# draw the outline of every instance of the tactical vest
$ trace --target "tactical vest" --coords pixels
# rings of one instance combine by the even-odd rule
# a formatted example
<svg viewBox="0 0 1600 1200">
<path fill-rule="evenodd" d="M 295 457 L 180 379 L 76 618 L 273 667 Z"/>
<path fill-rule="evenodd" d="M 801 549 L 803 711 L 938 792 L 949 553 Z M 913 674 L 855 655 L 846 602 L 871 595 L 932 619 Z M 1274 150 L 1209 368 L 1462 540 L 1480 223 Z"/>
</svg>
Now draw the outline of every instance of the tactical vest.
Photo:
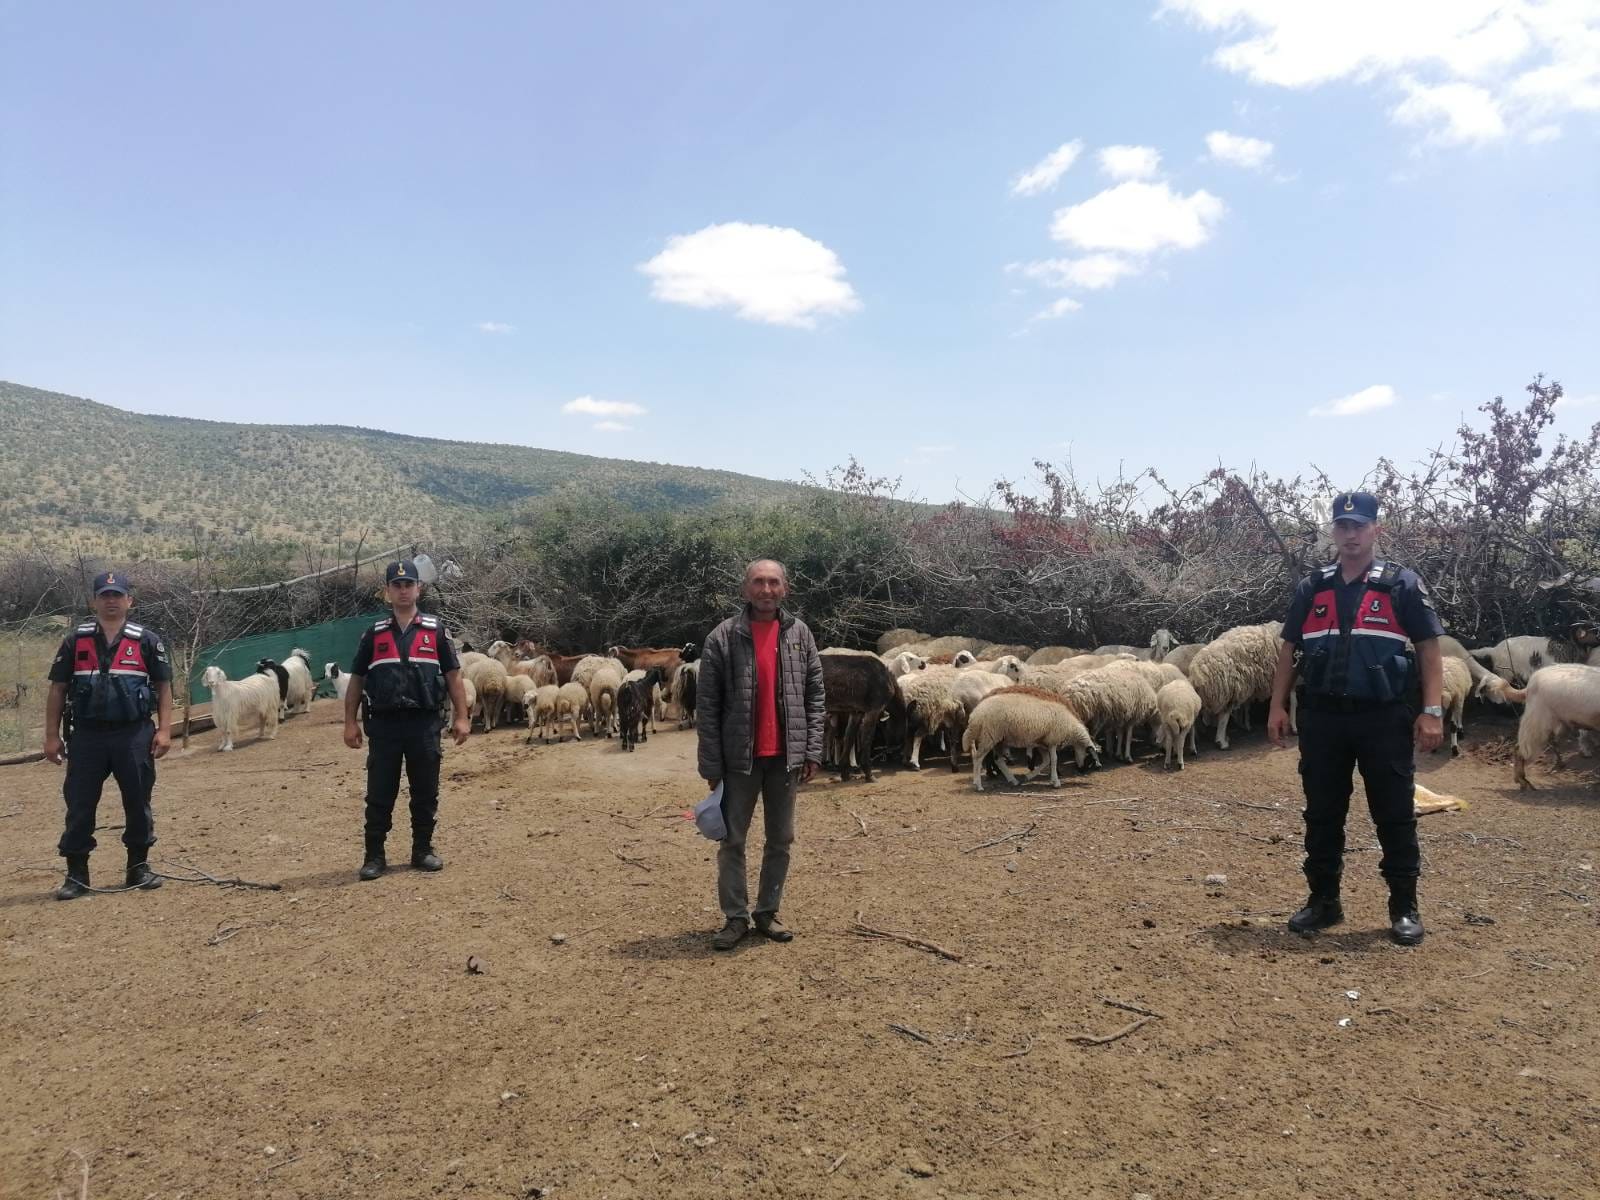
<svg viewBox="0 0 1600 1200">
<path fill-rule="evenodd" d="M 151 680 L 143 643 L 144 627 L 127 622 L 104 661 L 100 657 L 96 621 L 77 626 L 73 635 L 73 679 L 69 692 L 73 721 L 126 724 L 148 719 L 153 711 Z"/>
<path fill-rule="evenodd" d="M 1302 657 L 1299 670 L 1310 694 L 1384 703 L 1405 700 L 1410 682 L 1416 677 L 1414 662 L 1392 602 L 1392 589 L 1402 568 L 1377 559 L 1369 570 L 1349 632 L 1341 631 L 1335 587 L 1340 568 L 1336 563 L 1321 569 L 1301 630 Z"/>
<path fill-rule="evenodd" d="M 440 645 L 444 632 L 438 617 L 417 613 L 408 631 L 409 638 L 402 637 L 391 616 L 374 624 L 372 635 L 372 656 L 363 685 L 363 697 L 373 715 L 388 715 L 439 710 L 445 698 L 445 684 L 440 665 Z"/>
</svg>

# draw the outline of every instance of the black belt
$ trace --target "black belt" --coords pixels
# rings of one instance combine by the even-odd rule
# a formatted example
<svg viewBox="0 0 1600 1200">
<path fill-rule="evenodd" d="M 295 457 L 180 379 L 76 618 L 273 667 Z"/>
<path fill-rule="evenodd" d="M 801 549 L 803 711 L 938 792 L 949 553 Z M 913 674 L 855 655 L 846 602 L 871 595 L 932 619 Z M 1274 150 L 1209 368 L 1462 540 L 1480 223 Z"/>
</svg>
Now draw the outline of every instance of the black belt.
<svg viewBox="0 0 1600 1200">
<path fill-rule="evenodd" d="M 1404 704 L 1404 701 L 1329 696 L 1317 694 L 1307 694 L 1302 705 L 1310 711 L 1324 712 L 1357 713 L 1376 712 Z"/>
<path fill-rule="evenodd" d="M 114 731 L 134 729 L 150 723 L 149 717 L 145 717 L 131 721 L 109 721 L 90 719 L 75 719 L 74 724 L 75 729 L 98 731 Z"/>
</svg>

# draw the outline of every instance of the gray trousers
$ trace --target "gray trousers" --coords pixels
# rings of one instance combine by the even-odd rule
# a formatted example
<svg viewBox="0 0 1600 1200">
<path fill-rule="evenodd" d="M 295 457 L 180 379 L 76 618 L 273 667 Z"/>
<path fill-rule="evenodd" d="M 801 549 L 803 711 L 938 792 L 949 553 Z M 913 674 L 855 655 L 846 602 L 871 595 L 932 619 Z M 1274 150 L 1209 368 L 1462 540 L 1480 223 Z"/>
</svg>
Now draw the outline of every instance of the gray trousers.
<svg viewBox="0 0 1600 1200">
<path fill-rule="evenodd" d="M 746 874 L 746 841 L 758 799 L 763 800 L 765 839 L 755 913 L 773 915 L 778 912 L 790 861 L 790 849 L 794 839 L 796 799 L 799 770 L 787 770 L 783 756 L 756 759 L 750 774 L 729 773 L 724 779 L 723 814 L 728 833 L 718 848 L 718 899 L 724 919 L 743 920 L 750 916 Z"/>
</svg>

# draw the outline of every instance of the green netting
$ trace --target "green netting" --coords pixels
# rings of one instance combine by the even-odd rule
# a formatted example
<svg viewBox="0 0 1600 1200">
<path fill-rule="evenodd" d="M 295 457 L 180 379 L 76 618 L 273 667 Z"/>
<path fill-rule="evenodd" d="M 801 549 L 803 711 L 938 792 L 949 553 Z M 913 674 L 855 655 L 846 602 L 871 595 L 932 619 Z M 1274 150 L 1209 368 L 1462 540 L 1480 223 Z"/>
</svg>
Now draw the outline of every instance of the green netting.
<svg viewBox="0 0 1600 1200">
<path fill-rule="evenodd" d="M 321 688 L 326 662 L 337 662 L 343 670 L 348 670 L 363 631 L 385 614 L 378 612 L 299 628 L 254 635 L 205 647 L 197 655 L 191 673 L 191 703 L 200 704 L 210 701 L 210 691 L 199 682 L 205 669 L 213 665 L 222 666 L 229 679 L 240 679 L 254 673 L 259 659 L 270 658 L 281 662 L 296 648 L 305 649 L 310 656 L 313 676 Z"/>
</svg>

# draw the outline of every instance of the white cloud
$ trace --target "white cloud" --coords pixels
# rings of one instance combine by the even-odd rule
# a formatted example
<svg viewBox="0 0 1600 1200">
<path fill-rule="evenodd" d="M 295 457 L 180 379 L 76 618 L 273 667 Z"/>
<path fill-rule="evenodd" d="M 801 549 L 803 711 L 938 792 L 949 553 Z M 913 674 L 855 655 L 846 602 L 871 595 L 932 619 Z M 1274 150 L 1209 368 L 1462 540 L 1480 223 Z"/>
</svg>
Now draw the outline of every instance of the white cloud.
<svg viewBox="0 0 1600 1200">
<path fill-rule="evenodd" d="M 1082 202 L 1055 212 L 1050 231 L 1053 238 L 1084 250 L 1150 254 L 1167 248 L 1192 249 L 1207 241 L 1226 208 L 1218 198 L 1201 189 L 1187 196 L 1174 192 L 1168 184 L 1127 181 Z"/>
<path fill-rule="evenodd" d="M 1162 0 L 1161 13 L 1175 13 L 1223 38 L 1213 62 L 1260 85 L 1302 89 L 1342 80 L 1397 88 L 1406 95 L 1390 112 L 1398 123 L 1425 126 L 1436 144 L 1465 144 L 1530 133 L 1553 116 L 1568 112 L 1600 112 L 1600 4 L 1589 0 L 1345 0 L 1330 4 L 1304 0 Z"/>
<path fill-rule="evenodd" d="M 1308 410 L 1309 415 L 1319 417 L 1336 417 L 1355 416 L 1391 406 L 1396 402 L 1397 396 L 1393 387 L 1386 385 L 1374 385 L 1351 394 L 1312 408 Z"/>
<path fill-rule="evenodd" d="M 1097 253 L 1074 259 L 1050 259 L 1021 264 L 1011 264 L 1008 269 L 1051 287 L 1096 290 L 1112 287 L 1120 278 L 1137 274 L 1141 269 L 1140 264 L 1115 254 Z"/>
<path fill-rule="evenodd" d="M 509 324 L 493 321 L 483 321 L 476 326 L 480 331 L 490 334 L 508 334 L 514 331 L 515 327 Z"/>
<path fill-rule="evenodd" d="M 1401 82 L 1409 95 L 1390 111 L 1394 119 L 1402 124 L 1430 129 L 1429 140 L 1439 145 L 1457 145 L 1498 140 L 1506 135 L 1506 126 L 1498 103 L 1487 90 L 1474 84 L 1460 83 L 1426 86 L 1408 78 Z"/>
<path fill-rule="evenodd" d="M 1531 129 L 1525 137 L 1528 142 L 1536 144 L 1552 142 L 1558 140 L 1562 137 L 1562 127 L 1556 124 L 1545 124 Z"/>
<path fill-rule="evenodd" d="M 1248 169 L 1259 169 L 1272 154 L 1274 148 L 1271 142 L 1256 138 L 1222 131 L 1212 131 L 1206 135 L 1205 140 L 1209 155 L 1215 160 Z"/>
<path fill-rule="evenodd" d="M 1082 304 L 1071 297 L 1064 296 L 1057 299 L 1030 318 L 1030 323 L 1057 319 L 1065 316 L 1082 308 Z"/>
<path fill-rule="evenodd" d="M 652 279 L 652 295 L 659 300 L 701 308 L 730 308 L 742 319 L 799 328 L 814 328 L 818 316 L 849 314 L 862 306 L 837 255 L 830 248 L 792 228 L 732 222 L 712 225 L 691 234 L 672 236 L 660 253 L 637 268 Z"/>
<path fill-rule="evenodd" d="M 1111 145 L 1100 150 L 1098 156 L 1102 172 L 1113 179 L 1121 180 L 1144 179 L 1152 178 L 1159 172 L 1161 155 L 1155 148 L 1146 146 L 1122 145 Z"/>
<path fill-rule="evenodd" d="M 1586 395 L 1564 395 L 1555 405 L 1556 409 L 1564 412 L 1572 409 L 1585 408 L 1600 406 L 1600 392 Z"/>
<path fill-rule="evenodd" d="M 645 415 L 648 409 L 634 402 L 601 400 L 589 395 L 585 395 L 568 402 L 562 408 L 562 413 L 608 417 L 635 417 Z"/>
<path fill-rule="evenodd" d="M 1018 175 L 1010 189 L 1013 196 L 1033 196 L 1052 189 L 1063 175 L 1074 164 L 1084 148 L 1080 139 L 1063 144 L 1042 159 L 1032 167 Z"/>
<path fill-rule="evenodd" d="M 621 432 L 633 430 L 631 425 L 613 420 L 602 420 L 591 426 L 594 430 L 602 432 Z"/>
</svg>

